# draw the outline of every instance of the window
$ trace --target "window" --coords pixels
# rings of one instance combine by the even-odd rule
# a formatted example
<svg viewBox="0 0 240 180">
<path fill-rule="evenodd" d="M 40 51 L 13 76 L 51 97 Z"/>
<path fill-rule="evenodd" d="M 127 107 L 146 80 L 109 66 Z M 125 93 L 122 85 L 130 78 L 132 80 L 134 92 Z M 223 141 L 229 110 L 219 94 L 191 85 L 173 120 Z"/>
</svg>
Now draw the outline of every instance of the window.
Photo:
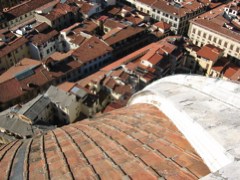
<svg viewBox="0 0 240 180">
<path fill-rule="evenodd" d="M 210 40 L 211 42 L 212 37 L 213 36 L 209 35 L 208 40 Z"/>
<path fill-rule="evenodd" d="M 218 44 L 221 45 L 222 44 L 222 40 L 220 39 L 219 38 Z"/>
<path fill-rule="evenodd" d="M 233 45 L 231 43 L 230 48 L 232 51 L 233 49 Z"/>
<path fill-rule="evenodd" d="M 240 49 L 239 46 L 236 50 L 236 52 L 240 52 Z"/>
<path fill-rule="evenodd" d="M 226 41 L 224 44 L 224 48 L 225 46 L 227 49 L 228 43 Z"/>
<path fill-rule="evenodd" d="M 202 31 L 198 30 L 198 35 L 201 36 L 201 32 Z"/>
<path fill-rule="evenodd" d="M 216 44 L 217 41 L 217 38 L 215 36 L 213 40 Z"/>
<path fill-rule="evenodd" d="M 194 27 L 192 30 L 192 34 L 193 32 L 195 35 L 196 29 Z"/>
<path fill-rule="evenodd" d="M 203 37 L 206 38 L 206 33 L 203 33 Z"/>
<path fill-rule="evenodd" d="M 47 54 L 49 54 L 49 49 L 47 49 Z"/>
</svg>

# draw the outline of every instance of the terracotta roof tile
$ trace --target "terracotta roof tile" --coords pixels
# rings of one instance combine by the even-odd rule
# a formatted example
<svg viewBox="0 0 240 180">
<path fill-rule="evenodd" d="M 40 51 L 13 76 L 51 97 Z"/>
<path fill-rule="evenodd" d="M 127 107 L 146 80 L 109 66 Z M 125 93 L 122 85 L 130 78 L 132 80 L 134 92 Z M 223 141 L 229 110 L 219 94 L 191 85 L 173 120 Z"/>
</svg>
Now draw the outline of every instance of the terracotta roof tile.
<svg viewBox="0 0 240 180">
<path fill-rule="evenodd" d="M 4 57 L 4 56 L 20 47 L 28 42 L 28 40 L 24 37 L 20 37 L 18 38 L 17 38 L 13 41 L 7 44 L 7 45 L 0 49 L 0 57 Z"/>
<path fill-rule="evenodd" d="M 225 66 L 226 68 L 227 66 L 230 62 L 229 63 L 229 59 L 225 58 L 220 58 L 212 67 L 213 70 L 218 72 L 220 73 L 224 70 Z"/>
<path fill-rule="evenodd" d="M 127 26 L 119 22 L 112 19 L 107 19 L 104 23 L 103 25 L 111 29 L 117 28 L 118 27 L 123 28 Z"/>
<path fill-rule="evenodd" d="M 0 97 L 0 101 L 1 103 L 5 103 L 15 99 L 21 97 L 26 94 L 32 92 L 35 88 L 44 87 L 48 87 L 48 84 L 52 82 L 55 79 L 59 78 L 64 75 L 75 69 L 79 68 L 82 64 L 79 62 L 72 59 L 68 59 L 67 61 L 61 62 L 55 65 L 53 69 L 49 71 L 42 66 L 44 65 L 38 65 L 31 68 L 27 68 L 28 66 L 25 67 L 28 69 L 22 70 L 20 73 L 25 76 L 24 77 L 19 79 L 15 78 L 18 76 L 13 72 L 15 72 L 14 69 L 19 69 L 15 67 L 12 68 L 10 73 L 6 72 L 8 74 L 7 79 L 1 82 L 0 85 L 1 90 Z M 31 83 L 35 85 L 35 87 L 29 87 L 28 84 Z M 24 72 L 30 72 L 30 74 L 24 75 Z M 11 73 L 14 73 L 12 76 L 13 76 L 8 78 L 9 74 L 11 76 Z M 3 75 L 5 78 L 5 73 Z"/>
<path fill-rule="evenodd" d="M 234 65 L 236 64 L 230 63 L 229 64 L 226 68 L 223 73 L 223 77 L 224 76 L 231 80 L 239 81 L 240 79 L 240 70 L 239 66 Z"/>
<path fill-rule="evenodd" d="M 112 50 L 112 48 L 104 43 L 104 42 L 97 38 L 97 37 L 94 36 L 92 37 L 86 41 L 78 48 L 74 51 L 72 55 L 76 57 L 80 61 L 83 63 L 87 63 L 89 61 L 94 60 L 94 59 L 111 52 Z"/>
<path fill-rule="evenodd" d="M 59 32 L 55 30 L 50 30 L 52 31 L 39 33 L 35 35 L 31 38 L 32 43 L 37 45 L 41 45 L 45 43 L 49 40 L 54 37 L 57 37 L 59 34 Z"/>
<path fill-rule="evenodd" d="M 136 27 L 134 28 L 130 26 L 123 28 L 118 27 L 113 29 L 107 33 L 102 37 L 105 42 L 109 45 L 112 45 L 116 43 L 121 41 L 138 34 L 144 31 L 144 29 L 139 27 Z"/>
<path fill-rule="evenodd" d="M 80 8 L 73 6 L 71 6 L 65 3 L 58 3 L 51 12 L 45 15 L 45 17 L 52 21 L 53 21 L 71 12 L 75 12 Z"/>
<path fill-rule="evenodd" d="M 42 1 L 36 0 L 28 0 L 30 1 L 26 1 L 9 9 L 3 13 L 6 15 L 6 16 L 8 20 L 11 20 L 15 18 L 25 14 L 34 10 L 52 1 L 53 0 L 40 0 Z"/>
<path fill-rule="evenodd" d="M 165 30 L 169 30 L 171 27 L 171 25 L 165 22 L 162 21 L 158 22 L 152 25 L 155 26 L 158 28 Z"/>
<path fill-rule="evenodd" d="M 46 23 L 44 22 L 42 23 L 41 23 L 35 27 L 35 30 L 40 33 L 41 32 L 42 32 L 48 29 L 49 28 L 51 27 Z"/>
<path fill-rule="evenodd" d="M 18 63 L 14 66 L 10 68 L 4 73 L 0 76 L 0 83 L 2 83 L 3 82 L 11 79 L 14 78 L 15 74 L 16 74 L 24 70 L 31 68 L 36 67 L 41 65 L 41 62 L 39 61 L 27 58 L 22 59 L 19 63 Z"/>
<path fill-rule="evenodd" d="M 75 83 L 69 82 L 65 82 L 61 84 L 57 87 L 60 89 L 64 91 L 68 92 L 77 84 Z"/>
<path fill-rule="evenodd" d="M 211 61 L 216 62 L 221 56 L 223 52 L 223 50 L 219 48 L 214 46 L 215 45 L 213 45 L 208 44 L 204 46 L 199 50 L 197 51 L 197 55 Z"/>
<path fill-rule="evenodd" d="M 106 179 L 110 178 L 115 179 L 129 178 L 136 179 L 155 179 L 159 178 L 174 179 L 197 179 L 209 173 L 209 170 L 202 160 L 193 149 L 189 152 L 189 146 L 187 141 L 179 131 L 171 128 L 173 125 L 171 121 L 155 107 L 147 104 L 140 104 L 110 112 L 90 120 L 86 120 L 51 131 L 39 137 L 33 139 L 14 142 L 0 149 L 0 172 L 8 178 L 10 174 L 15 175 L 18 171 L 17 166 L 20 167 L 24 166 L 25 170 L 26 179 L 35 178 L 63 178 L 67 179 L 74 178 L 78 179 L 97 178 Z M 24 155 L 22 155 L 18 149 L 25 151 Z M 164 132 L 159 134 L 160 130 Z"/>
<path fill-rule="evenodd" d="M 144 19 L 141 18 L 136 15 L 131 14 L 130 16 L 125 17 L 125 21 L 126 20 L 133 23 L 135 25 L 137 25 L 145 21 L 144 20 Z"/>
</svg>

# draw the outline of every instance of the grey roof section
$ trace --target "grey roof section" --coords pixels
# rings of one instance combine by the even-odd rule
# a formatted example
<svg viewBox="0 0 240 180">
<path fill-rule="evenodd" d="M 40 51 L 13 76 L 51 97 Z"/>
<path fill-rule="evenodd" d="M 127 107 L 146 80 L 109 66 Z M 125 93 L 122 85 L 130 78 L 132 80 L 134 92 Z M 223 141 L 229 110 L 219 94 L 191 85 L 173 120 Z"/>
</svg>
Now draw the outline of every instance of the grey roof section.
<svg viewBox="0 0 240 180">
<path fill-rule="evenodd" d="M 152 104 L 159 108 L 163 113 L 167 115 L 184 135 L 208 166 L 212 173 L 205 179 L 214 179 L 214 177 L 219 177 L 215 179 L 220 179 L 224 178 L 229 179 L 235 179 L 235 177 L 239 177 L 240 147 L 240 84 L 220 79 L 209 78 L 202 76 L 177 75 L 164 78 L 157 81 L 148 86 L 136 94 L 130 99 L 129 104 L 144 103 Z"/>
<path fill-rule="evenodd" d="M 32 125 L 25 122 L 19 119 L 18 118 L 18 117 L 12 114 L 5 114 L 0 116 L 0 128 L 2 128 L 9 131 L 10 132 L 24 137 L 31 136 L 35 133 L 34 132 Z"/>
<path fill-rule="evenodd" d="M 49 98 L 52 102 L 61 106 L 62 107 L 69 107 L 72 103 L 77 101 L 76 98 L 76 96 L 67 92 L 64 91 L 54 86 L 51 86 L 47 91 L 45 94 L 45 96 L 49 97 Z"/>
<path fill-rule="evenodd" d="M 87 93 L 84 89 L 77 87 L 73 87 L 71 90 L 71 92 L 78 96 L 80 98 L 84 98 L 87 94 Z"/>
<path fill-rule="evenodd" d="M 45 95 L 38 95 L 37 97 L 27 103 L 23 105 L 21 109 L 17 112 L 20 114 L 22 114 L 32 120 L 33 124 L 34 122 L 37 118 L 39 113 L 41 112 L 50 105 L 51 102 L 49 98 L 44 96 Z"/>
<path fill-rule="evenodd" d="M 2 137 L 4 139 L 8 142 L 10 142 L 15 140 L 17 139 L 13 136 L 11 136 L 0 131 L 0 137 Z M 1 147 L 1 143 L 0 145 Z"/>
</svg>

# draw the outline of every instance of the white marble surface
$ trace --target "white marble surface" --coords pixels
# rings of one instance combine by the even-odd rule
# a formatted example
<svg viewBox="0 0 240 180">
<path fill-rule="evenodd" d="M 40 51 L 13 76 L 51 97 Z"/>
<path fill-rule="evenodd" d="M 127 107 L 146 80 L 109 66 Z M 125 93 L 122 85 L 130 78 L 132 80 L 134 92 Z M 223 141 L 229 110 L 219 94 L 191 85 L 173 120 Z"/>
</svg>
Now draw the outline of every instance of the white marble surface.
<svg viewBox="0 0 240 180">
<path fill-rule="evenodd" d="M 212 172 L 215 172 L 226 167 L 234 166 L 240 157 L 240 85 L 232 82 L 219 79 L 214 79 L 201 76 L 179 75 L 175 75 L 164 78 L 154 82 L 141 91 L 136 94 L 130 99 L 129 104 L 142 103 L 149 103 L 155 105 L 173 121 L 173 122 L 185 136 L 202 158 Z M 224 175 L 228 178 L 234 177 L 234 174 L 239 173 L 240 167 L 237 173 L 235 169 L 231 174 L 228 168 Z"/>
</svg>

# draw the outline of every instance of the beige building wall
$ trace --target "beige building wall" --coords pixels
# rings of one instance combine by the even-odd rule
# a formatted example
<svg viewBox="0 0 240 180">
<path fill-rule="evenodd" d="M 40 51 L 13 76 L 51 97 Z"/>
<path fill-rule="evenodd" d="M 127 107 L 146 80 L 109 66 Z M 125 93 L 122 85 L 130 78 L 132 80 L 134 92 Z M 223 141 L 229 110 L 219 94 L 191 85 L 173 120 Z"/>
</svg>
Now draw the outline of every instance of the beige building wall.
<svg viewBox="0 0 240 180">
<path fill-rule="evenodd" d="M 216 71 L 212 69 L 211 68 L 209 76 L 217 78 L 222 76 L 221 75 L 220 72 Z"/>
<path fill-rule="evenodd" d="M 30 11 L 32 12 L 29 12 L 21 16 L 17 17 L 16 18 L 12 20 L 7 22 L 7 26 L 10 28 L 11 28 L 18 25 L 23 23 L 33 18 L 34 18 L 34 11 Z"/>
<path fill-rule="evenodd" d="M 194 44 L 200 47 L 207 44 L 211 44 L 222 49 L 224 49 L 224 56 L 230 55 L 231 56 L 237 58 L 235 59 L 240 59 L 240 42 L 231 38 L 227 37 L 223 35 L 218 34 L 209 30 L 205 28 L 203 28 L 195 24 L 191 23 L 189 28 L 188 35 L 191 40 L 192 40 L 193 44 Z"/>
<path fill-rule="evenodd" d="M 20 61 L 21 59 L 26 57 L 30 57 L 28 46 L 25 44 L 23 45 L 6 55 L 0 58 L 0 69 L 7 69 L 9 68 Z"/>
<path fill-rule="evenodd" d="M 206 70 L 206 76 L 209 76 L 210 74 L 210 73 L 213 63 L 212 61 L 202 58 L 197 58 L 198 65 L 199 64 L 202 68 L 202 69 Z"/>
<path fill-rule="evenodd" d="M 51 21 L 44 16 L 39 14 L 35 14 L 36 20 L 40 22 L 44 22 L 48 24 L 49 26 L 53 27 L 53 25 Z"/>
<path fill-rule="evenodd" d="M 191 19 L 192 19 L 200 14 L 201 14 L 206 11 L 206 7 L 204 6 L 200 9 L 191 13 L 192 14 L 187 14 L 183 17 L 180 17 L 173 13 L 169 13 L 164 11 L 164 9 L 159 9 L 153 6 L 150 6 L 146 4 L 140 2 L 136 0 L 137 1 L 128 0 L 128 2 L 129 2 L 136 6 L 136 9 L 147 14 L 157 21 L 163 21 L 168 23 L 171 24 L 172 28 L 172 29 L 175 33 L 176 34 L 182 34 L 188 30 L 189 22 L 187 22 Z"/>
<path fill-rule="evenodd" d="M 136 0 L 135 6 L 136 4 L 136 9 L 147 14 L 151 15 L 152 11 L 152 7 L 137 1 Z"/>
</svg>

